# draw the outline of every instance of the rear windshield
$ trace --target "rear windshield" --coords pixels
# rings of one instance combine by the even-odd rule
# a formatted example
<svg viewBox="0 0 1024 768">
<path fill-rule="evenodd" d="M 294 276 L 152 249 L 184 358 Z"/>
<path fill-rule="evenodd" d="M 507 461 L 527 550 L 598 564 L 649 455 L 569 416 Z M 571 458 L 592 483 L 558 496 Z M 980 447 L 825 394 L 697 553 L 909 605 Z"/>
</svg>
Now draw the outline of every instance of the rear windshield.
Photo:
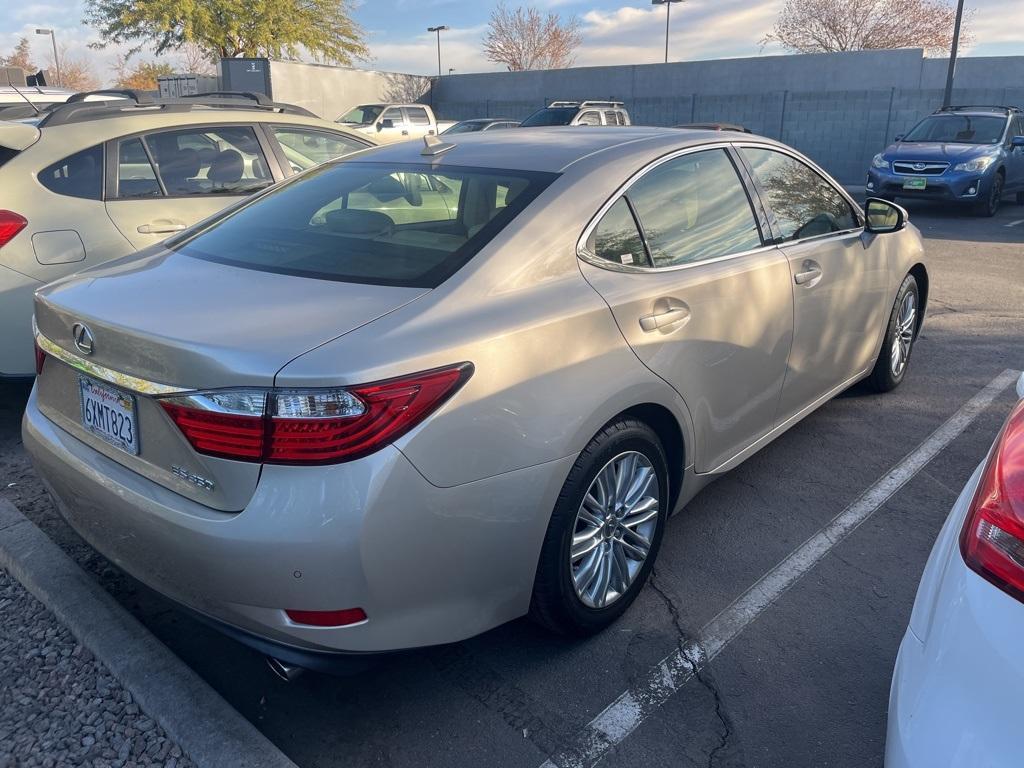
<svg viewBox="0 0 1024 768">
<path fill-rule="evenodd" d="M 218 220 L 204 230 L 167 242 L 171 249 L 190 256 L 246 268 L 323 279 L 372 284 L 434 288 L 460 268 L 556 178 L 556 174 L 468 167 L 433 168 L 429 165 L 347 162 L 329 163 L 275 189 Z"/>
<path fill-rule="evenodd" d="M 919 123 L 903 137 L 903 141 L 912 142 L 935 142 L 981 144 L 995 144 L 1000 142 L 1007 122 L 1005 117 L 969 115 L 963 114 L 947 114 L 927 117 Z"/>
<path fill-rule="evenodd" d="M 557 126 L 570 124 L 579 110 L 575 107 L 557 107 L 542 109 L 525 119 L 520 125 L 520 127 Z"/>
</svg>

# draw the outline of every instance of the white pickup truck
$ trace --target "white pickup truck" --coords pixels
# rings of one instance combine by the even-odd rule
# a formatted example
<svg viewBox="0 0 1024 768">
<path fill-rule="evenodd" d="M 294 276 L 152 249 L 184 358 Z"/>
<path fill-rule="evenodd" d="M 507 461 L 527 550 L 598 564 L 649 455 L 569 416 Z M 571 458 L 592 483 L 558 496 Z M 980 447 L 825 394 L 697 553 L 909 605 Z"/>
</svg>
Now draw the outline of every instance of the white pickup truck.
<svg viewBox="0 0 1024 768">
<path fill-rule="evenodd" d="M 380 144 L 392 143 L 437 134 L 454 124 L 454 121 L 438 121 L 429 106 L 421 104 L 376 103 L 358 105 L 339 117 L 336 122 L 351 130 L 362 132 L 372 137 Z"/>
</svg>

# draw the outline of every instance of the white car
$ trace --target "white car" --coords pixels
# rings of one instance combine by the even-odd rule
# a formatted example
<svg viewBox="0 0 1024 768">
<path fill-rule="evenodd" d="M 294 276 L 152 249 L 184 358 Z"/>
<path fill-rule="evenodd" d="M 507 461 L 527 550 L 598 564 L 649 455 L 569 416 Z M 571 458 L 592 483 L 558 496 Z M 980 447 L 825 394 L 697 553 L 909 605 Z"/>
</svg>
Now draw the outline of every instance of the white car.
<svg viewBox="0 0 1024 768">
<path fill-rule="evenodd" d="M 886 768 L 942 768 L 946 766 L 983 766 L 987 768 L 1018 768 L 1024 764 L 1021 716 L 1024 695 L 1024 398 L 1008 418 L 984 463 L 975 471 L 954 506 L 931 553 L 920 584 L 909 625 L 900 648 L 891 688 L 885 762 Z M 1017 395 L 1024 397 L 1024 375 L 1017 383 Z"/>
</svg>

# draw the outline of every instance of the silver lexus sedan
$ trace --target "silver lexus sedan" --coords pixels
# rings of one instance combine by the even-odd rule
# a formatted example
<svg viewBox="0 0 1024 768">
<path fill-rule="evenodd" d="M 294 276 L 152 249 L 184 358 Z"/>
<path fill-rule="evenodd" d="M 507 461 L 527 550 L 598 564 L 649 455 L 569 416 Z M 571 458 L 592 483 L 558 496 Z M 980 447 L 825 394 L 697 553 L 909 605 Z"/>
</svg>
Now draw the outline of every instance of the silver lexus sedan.
<svg viewBox="0 0 1024 768">
<path fill-rule="evenodd" d="M 782 144 L 752 135 L 650 128 L 612 128 L 595 132 L 542 129 L 429 139 L 365 151 L 298 175 L 150 249 L 64 279 L 37 292 L 35 310 L 38 377 L 23 420 L 24 443 L 67 521 L 94 547 L 129 573 L 247 643 L 289 664 L 318 668 L 338 654 L 386 651 L 457 641 L 528 613 L 555 630 L 577 635 L 602 629 L 627 610 L 651 572 L 668 519 L 699 490 L 859 379 L 884 392 L 902 382 L 923 317 L 929 284 L 919 234 L 898 205 L 871 199 L 865 212 L 816 164 Z"/>
</svg>

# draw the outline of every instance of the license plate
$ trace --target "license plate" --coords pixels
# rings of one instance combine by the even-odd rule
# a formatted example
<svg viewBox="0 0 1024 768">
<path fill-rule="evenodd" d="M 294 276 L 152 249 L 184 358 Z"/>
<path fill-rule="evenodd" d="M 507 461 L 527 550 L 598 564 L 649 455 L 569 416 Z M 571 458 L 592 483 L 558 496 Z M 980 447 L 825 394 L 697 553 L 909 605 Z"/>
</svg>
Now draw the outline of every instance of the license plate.
<svg viewBox="0 0 1024 768">
<path fill-rule="evenodd" d="M 909 178 L 904 180 L 903 185 L 903 189 L 921 190 L 925 189 L 927 185 L 927 179 L 925 178 L 915 177 L 917 178 Z"/>
<path fill-rule="evenodd" d="M 136 404 L 134 396 L 81 375 L 79 379 L 82 423 L 86 430 L 118 448 L 132 455 L 139 455 L 139 442 Z"/>
</svg>

